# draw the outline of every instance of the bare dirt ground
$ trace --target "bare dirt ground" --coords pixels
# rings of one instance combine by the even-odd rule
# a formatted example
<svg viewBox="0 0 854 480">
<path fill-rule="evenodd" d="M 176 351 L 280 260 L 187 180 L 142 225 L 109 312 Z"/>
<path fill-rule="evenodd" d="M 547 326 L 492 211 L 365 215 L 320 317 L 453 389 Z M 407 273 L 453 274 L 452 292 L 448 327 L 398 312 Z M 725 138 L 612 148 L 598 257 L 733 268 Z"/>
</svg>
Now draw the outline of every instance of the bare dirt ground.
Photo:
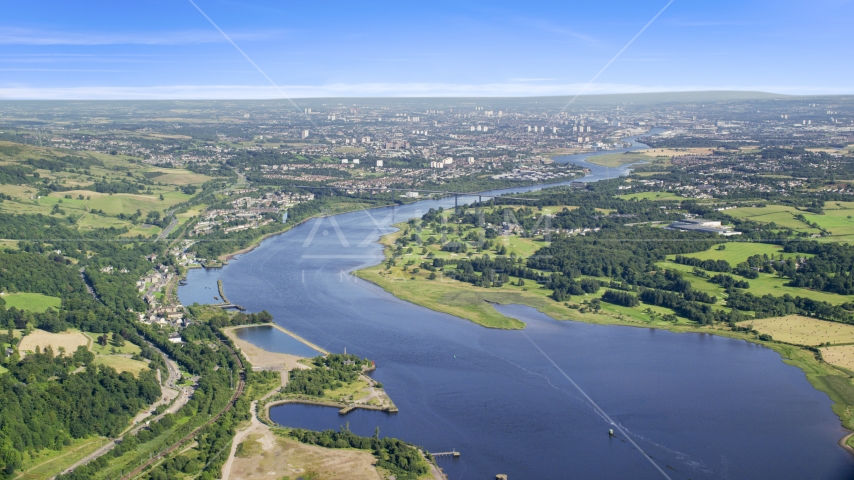
<svg viewBox="0 0 854 480">
<path fill-rule="evenodd" d="M 258 423 L 243 434 L 240 440 L 260 443 L 261 453 L 250 457 L 233 457 L 229 459 L 231 463 L 224 466 L 223 480 L 260 480 L 277 479 L 286 476 L 294 478 L 311 473 L 322 479 L 382 480 L 382 476 L 377 471 L 374 465 L 375 459 L 370 452 L 353 450 L 331 449 L 302 444 L 296 441 L 275 435 L 266 425 Z"/>
<path fill-rule="evenodd" d="M 224 332 L 235 344 L 247 358 L 254 368 L 260 368 L 272 370 L 290 370 L 296 368 L 309 368 L 297 362 L 303 357 L 292 355 L 270 352 L 262 349 L 246 341 L 239 339 L 233 332 L 234 328 L 224 329 Z"/>
</svg>

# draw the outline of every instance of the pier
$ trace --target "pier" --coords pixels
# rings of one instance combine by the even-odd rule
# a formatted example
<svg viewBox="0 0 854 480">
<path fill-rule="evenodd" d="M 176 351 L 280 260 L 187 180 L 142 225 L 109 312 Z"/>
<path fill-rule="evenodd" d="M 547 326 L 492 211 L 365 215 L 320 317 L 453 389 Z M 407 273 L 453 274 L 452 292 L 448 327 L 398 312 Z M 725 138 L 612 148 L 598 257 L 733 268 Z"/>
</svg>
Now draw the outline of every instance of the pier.
<svg viewBox="0 0 854 480">
<path fill-rule="evenodd" d="M 217 280 L 217 283 L 219 295 L 225 305 L 230 303 L 227 299 L 224 292 L 224 289 L 222 280 Z"/>
<path fill-rule="evenodd" d="M 225 294 L 222 280 L 217 280 L 217 284 L 219 293 L 219 296 L 222 301 L 222 303 L 212 305 L 225 310 L 232 309 L 240 311 L 246 311 L 246 308 L 240 305 L 229 302 Z"/>
<path fill-rule="evenodd" d="M 223 309 L 233 309 L 241 311 L 246 311 L 246 308 L 240 305 L 229 303 L 225 303 L 221 304 L 214 304 L 213 306 Z"/>
<path fill-rule="evenodd" d="M 431 453 L 431 454 L 434 458 L 437 457 L 449 457 L 456 458 L 460 457 L 460 453 L 455 450 L 448 452 Z"/>
</svg>

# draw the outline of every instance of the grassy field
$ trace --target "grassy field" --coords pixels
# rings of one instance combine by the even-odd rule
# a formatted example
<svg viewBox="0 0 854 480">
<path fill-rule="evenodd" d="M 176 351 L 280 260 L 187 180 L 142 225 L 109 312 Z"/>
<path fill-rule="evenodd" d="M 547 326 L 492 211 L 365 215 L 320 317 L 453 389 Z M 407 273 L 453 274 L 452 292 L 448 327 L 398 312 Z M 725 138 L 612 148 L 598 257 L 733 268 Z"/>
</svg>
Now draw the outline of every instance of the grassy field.
<svg viewBox="0 0 854 480">
<path fill-rule="evenodd" d="M 639 193 L 620 195 L 615 197 L 625 200 L 653 200 L 662 201 L 683 200 L 684 198 L 668 192 L 643 192 Z"/>
<path fill-rule="evenodd" d="M 849 241 L 854 235 L 854 202 L 829 202 L 825 205 L 824 214 L 818 214 L 800 211 L 792 207 L 779 205 L 770 205 L 766 207 L 743 207 L 726 211 L 727 215 L 737 218 L 741 218 L 764 223 L 773 223 L 781 227 L 818 234 L 819 230 L 811 227 L 802 221 L 795 219 L 795 215 L 802 215 L 808 222 L 816 224 L 831 233 L 831 240 L 839 240 L 843 237 Z"/>
<path fill-rule="evenodd" d="M 640 154 L 630 153 L 624 153 L 622 154 L 613 154 L 595 155 L 587 158 L 586 161 L 590 163 L 606 167 L 616 168 L 625 165 L 642 161 L 647 163 L 651 160 L 649 156 Z"/>
<path fill-rule="evenodd" d="M 67 446 L 60 451 L 45 449 L 31 455 L 24 453 L 21 472 L 17 478 L 23 480 L 46 480 L 54 476 L 109 442 L 105 437 L 90 437 L 82 439 L 75 439 Z"/>
<path fill-rule="evenodd" d="M 97 343 L 97 338 L 103 334 L 90 332 L 84 332 L 84 335 L 91 341 L 90 350 L 97 355 L 124 354 L 137 354 L 141 352 L 140 347 L 135 344 L 126 341 L 124 346 L 119 347 L 115 347 L 109 344 L 105 346 L 103 346 Z M 108 334 L 109 339 L 113 337 Z"/>
<path fill-rule="evenodd" d="M 160 175 L 149 177 L 152 181 L 169 185 L 177 186 L 200 185 L 212 179 L 213 178 L 202 174 L 198 174 L 184 169 L 167 169 L 161 168 L 159 169 L 152 169 L 147 171 L 147 176 L 156 173 L 163 173 Z"/>
<path fill-rule="evenodd" d="M 713 149 L 709 148 L 666 148 L 664 149 L 648 149 L 636 151 L 635 153 L 653 157 L 665 156 L 667 157 L 693 155 L 712 155 Z"/>
<path fill-rule="evenodd" d="M 134 360 L 123 356 L 115 355 L 98 355 L 93 363 L 113 367 L 118 373 L 129 372 L 136 376 L 143 370 L 148 369 L 148 365 L 146 362 Z"/>
<path fill-rule="evenodd" d="M 200 186 L 213 178 L 183 169 L 160 168 L 138 163 L 134 158 L 122 155 L 111 155 L 95 152 L 68 151 L 60 149 L 37 147 L 0 141 L 0 163 L 23 163 L 29 158 L 56 158 L 68 155 L 96 160 L 103 163 L 75 171 L 52 171 L 36 169 L 41 178 L 56 181 L 71 190 L 60 192 L 53 192 L 45 197 L 38 198 L 38 187 L 31 185 L 0 185 L 0 192 L 13 198 L 0 204 L 0 211 L 19 214 L 40 214 L 58 217 L 75 216 L 81 230 L 112 227 L 127 228 L 131 231 L 124 236 L 150 236 L 160 233 L 159 227 L 147 228 L 116 218 L 119 214 L 132 215 L 139 210 L 144 217 L 151 211 L 164 212 L 176 204 L 186 201 L 190 196 L 174 189 L 189 185 Z M 96 181 L 116 182 L 131 179 L 137 182 L 155 182 L 145 187 L 151 194 L 107 194 L 88 190 Z M 91 210 L 103 211 L 107 216 L 89 214 Z M 63 211 L 54 214 L 56 206 Z"/>
<path fill-rule="evenodd" d="M 398 260 L 399 265 L 388 269 L 381 265 L 358 271 L 355 275 L 378 285 L 399 298 L 431 309 L 459 317 L 490 328 L 513 329 L 524 328 L 524 322 L 501 315 L 492 304 L 522 304 L 530 306 L 558 320 L 575 320 L 593 323 L 612 323 L 674 326 L 673 323 L 660 320 L 662 315 L 674 314 L 672 310 L 662 307 L 644 305 L 644 309 L 630 308 L 604 303 L 599 313 L 588 312 L 582 313 L 550 298 L 551 291 L 527 280 L 524 286 L 512 285 L 519 280 L 511 276 L 511 282 L 496 288 L 484 288 L 442 277 L 429 281 L 429 272 L 421 270 L 417 273 L 404 272 L 401 264 L 412 262 L 414 267 L 428 259 L 427 254 L 432 253 L 435 258 L 460 258 L 459 254 L 441 251 L 438 244 L 424 246 L 427 251 L 423 254 L 420 246 Z M 496 244 L 506 244 L 509 251 L 528 256 L 547 243 L 541 240 L 511 236 L 496 238 Z M 572 297 L 572 303 L 577 304 L 600 297 L 606 290 L 602 288 L 597 294 Z M 380 242 L 390 246 L 405 231 L 401 230 L 384 237 Z M 425 239 L 431 234 L 438 236 L 425 227 L 419 234 Z M 448 239 L 459 239 L 459 234 L 448 234 Z M 407 224 L 397 224 L 398 228 L 405 229 Z"/>
<path fill-rule="evenodd" d="M 541 212 L 546 215 L 554 215 L 560 212 L 564 209 L 570 210 L 574 210 L 579 208 L 578 206 L 564 205 L 558 206 L 548 206 L 542 207 Z"/>
<path fill-rule="evenodd" d="M 34 293 L 6 293 L 1 298 L 5 299 L 7 309 L 14 307 L 20 310 L 25 310 L 35 312 L 43 312 L 50 308 L 59 309 L 61 302 L 61 298 Z"/>
<path fill-rule="evenodd" d="M 751 287 L 746 291 L 757 296 L 768 294 L 776 296 L 782 296 L 786 294 L 793 296 L 807 297 L 837 305 L 854 300 L 854 295 L 844 295 L 787 286 L 789 279 L 785 278 L 779 278 L 772 274 L 760 273 L 757 279 L 746 279 Z M 658 267 L 685 272 L 685 278 L 690 281 L 694 288 L 712 293 L 716 290 L 708 290 L 712 288 L 716 289 L 718 298 L 723 294 L 723 289 L 714 284 L 693 275 L 692 272 L 694 267 L 678 264 L 674 262 L 657 262 Z M 736 278 L 742 278 L 737 275 L 731 274 Z M 713 275 L 714 272 L 707 272 Z"/>
<path fill-rule="evenodd" d="M 821 349 L 822 359 L 828 363 L 848 370 L 854 372 L 854 345 L 844 345 L 840 346 L 825 347 Z"/>
<path fill-rule="evenodd" d="M 62 199 L 62 209 L 78 210 L 83 212 L 93 209 L 102 210 L 108 215 L 117 215 L 121 213 L 132 214 L 139 210 L 145 215 L 149 212 L 154 210 L 161 211 L 181 202 L 188 200 L 191 196 L 173 190 L 161 192 L 165 200 L 159 200 L 159 195 L 125 194 L 110 194 L 81 190 L 75 190 L 67 192 L 53 192 L 50 196 L 39 199 L 40 205 L 51 207 Z M 71 195 L 71 199 L 63 198 L 67 195 Z M 80 195 L 84 196 L 84 200 L 79 200 Z"/>
<path fill-rule="evenodd" d="M 204 204 L 200 204 L 193 207 L 189 209 L 185 212 L 176 214 L 175 217 L 178 221 L 178 225 L 181 226 L 185 224 L 193 218 L 201 214 L 209 205 Z"/>
<path fill-rule="evenodd" d="M 809 214 L 798 210 L 792 207 L 780 205 L 769 205 L 765 207 L 741 207 L 725 211 L 725 214 L 733 218 L 744 219 L 767 224 L 773 223 L 778 227 L 811 233 L 820 233 L 819 229 L 813 228 L 802 221 L 793 217 L 800 214 L 807 218 Z"/>
<path fill-rule="evenodd" d="M 809 221 L 819 225 L 822 228 L 830 232 L 833 237 L 842 236 L 850 236 L 854 235 L 854 209 L 825 209 L 825 213 L 821 215 L 809 213 L 803 213 L 804 217 Z"/>
<path fill-rule="evenodd" d="M 704 252 L 690 253 L 684 255 L 686 256 L 703 260 L 724 260 L 728 262 L 733 266 L 745 261 L 749 257 L 755 255 L 766 255 L 773 256 L 776 260 L 782 253 L 784 259 L 800 257 L 811 257 L 811 254 L 783 253 L 783 248 L 779 245 L 748 242 L 730 242 L 722 244 L 725 250 L 719 250 L 717 245 Z M 676 255 L 670 255 L 667 259 L 673 259 Z"/>
<path fill-rule="evenodd" d="M 836 344 L 854 343 L 854 325 L 850 325 L 826 321 L 798 315 L 789 315 L 789 316 L 752 320 L 740 322 L 742 326 L 752 325 L 753 329 L 763 334 L 771 335 L 775 340 L 799 345 L 816 346 L 827 343 Z"/>
<path fill-rule="evenodd" d="M 76 350 L 78 346 L 87 346 L 91 340 L 79 331 L 70 331 L 62 333 L 52 333 L 37 329 L 22 338 L 18 347 L 19 351 L 24 352 L 34 352 L 37 346 L 43 349 L 49 346 L 53 349 L 54 353 L 58 355 L 60 346 L 64 349 L 67 355 L 71 354 Z"/>
<path fill-rule="evenodd" d="M 364 153 L 365 149 L 361 147 L 354 147 L 343 146 L 339 147 L 336 147 L 335 150 L 337 153 L 348 154 L 357 154 Z"/>
<path fill-rule="evenodd" d="M 342 385 L 342 387 L 337 389 L 325 391 L 324 398 L 334 401 L 339 401 L 346 402 L 358 400 L 366 396 L 368 392 L 364 390 L 369 387 L 368 383 L 360 378 L 353 382 Z"/>
</svg>

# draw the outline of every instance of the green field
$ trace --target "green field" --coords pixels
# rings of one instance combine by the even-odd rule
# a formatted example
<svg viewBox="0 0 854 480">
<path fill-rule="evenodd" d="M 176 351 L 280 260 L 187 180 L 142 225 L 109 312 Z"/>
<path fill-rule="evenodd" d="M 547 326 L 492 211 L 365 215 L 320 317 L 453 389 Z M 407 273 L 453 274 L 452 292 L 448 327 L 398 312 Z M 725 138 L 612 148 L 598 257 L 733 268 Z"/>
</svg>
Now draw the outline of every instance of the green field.
<svg viewBox="0 0 854 480">
<path fill-rule="evenodd" d="M 780 245 L 769 244 L 750 242 L 729 242 L 722 244 L 726 249 L 717 251 L 718 245 L 704 252 L 700 252 L 685 254 L 685 256 L 705 260 L 725 260 L 733 266 L 745 261 L 749 256 L 766 254 L 777 259 L 782 252 L 784 259 L 800 257 L 808 257 L 813 256 L 808 254 L 788 253 L 783 253 Z M 667 258 L 672 259 L 676 256 L 672 255 Z"/>
<path fill-rule="evenodd" d="M 57 297 L 53 297 L 35 293 L 7 293 L 1 297 L 6 301 L 6 309 L 14 307 L 20 310 L 25 310 L 35 312 L 43 312 L 50 308 L 59 309 L 61 303 L 61 299 Z"/>
<path fill-rule="evenodd" d="M 814 234 L 821 233 L 821 230 L 814 228 L 793 217 L 801 214 L 808 222 L 816 224 L 832 234 L 828 237 L 821 237 L 818 241 L 845 242 L 854 243 L 854 202 L 827 202 L 824 209 L 824 214 L 817 214 L 798 210 L 792 207 L 779 205 L 771 205 L 764 207 L 742 207 L 726 211 L 726 214 L 734 218 L 744 219 L 769 224 L 773 222 L 776 226 Z"/>
<path fill-rule="evenodd" d="M 606 167 L 616 168 L 625 165 L 642 161 L 645 162 L 650 162 L 654 159 L 646 155 L 630 153 L 626 153 L 622 154 L 611 154 L 595 155 L 585 158 L 587 162 Z"/>
<path fill-rule="evenodd" d="M 768 294 L 779 297 L 788 294 L 792 296 L 806 297 L 836 305 L 854 300 L 854 295 L 843 295 L 787 286 L 789 279 L 785 278 L 779 278 L 772 274 L 760 273 L 757 279 L 746 279 L 751 287 L 746 291 L 756 296 L 760 296 Z M 718 286 L 691 274 L 693 267 L 668 261 L 666 262 L 658 262 L 656 266 L 673 270 L 678 270 L 685 273 L 685 278 L 691 282 L 694 288 L 706 291 L 717 296 L 721 300 L 724 290 Z M 740 279 L 739 275 L 731 274 L 733 276 Z M 715 272 L 707 272 L 712 276 Z"/>
<path fill-rule="evenodd" d="M 97 338 L 102 334 L 90 332 L 82 332 L 91 340 L 90 349 L 91 351 L 98 355 L 107 355 L 112 354 L 115 349 L 115 354 L 137 354 L 141 352 L 140 347 L 130 342 L 126 342 L 124 346 L 120 347 L 115 347 L 109 344 L 105 346 L 99 345 L 97 342 Z M 108 337 L 112 338 L 110 334 Z"/>
<path fill-rule="evenodd" d="M 593 323 L 615 323 L 674 326 L 672 322 L 664 322 L 659 319 L 661 315 L 674 314 L 672 310 L 662 307 L 645 305 L 641 308 L 629 308 L 602 302 L 600 313 L 582 312 L 549 298 L 552 291 L 541 287 L 528 279 L 523 286 L 513 285 L 519 280 L 512 276 L 510 282 L 500 287 L 488 289 L 441 277 L 429 281 L 429 272 L 422 270 L 412 274 L 412 268 L 417 268 L 422 261 L 430 261 L 426 253 L 432 253 L 435 258 L 458 258 L 466 255 L 441 251 L 439 244 L 425 245 L 427 252 L 422 253 L 422 246 L 414 247 L 412 253 L 404 253 L 398 260 L 398 265 L 389 269 L 380 265 L 356 272 L 357 276 L 376 284 L 403 300 L 456 316 L 490 328 L 513 329 L 524 328 L 523 322 L 499 314 L 492 304 L 522 304 L 530 306 L 558 320 L 575 320 Z M 547 244 L 541 239 L 524 238 L 514 235 L 495 238 L 495 245 L 505 245 L 509 251 L 524 256 L 529 256 Z M 584 302 L 599 298 L 605 291 L 604 287 L 598 293 L 572 297 L 571 303 L 580 306 Z M 406 224 L 396 224 L 401 230 L 382 238 L 381 243 L 390 245 L 405 232 Z M 431 235 L 440 236 L 428 228 L 423 228 L 419 233 L 424 241 Z M 460 234 L 445 234 L 449 240 L 460 239 Z M 407 272 L 403 271 L 402 265 L 411 262 Z M 462 232 L 462 237 L 467 233 L 469 229 Z M 714 289 L 721 290 L 715 284 Z M 495 252 L 483 251 L 490 254 Z"/>
<path fill-rule="evenodd" d="M 118 373 L 129 372 L 137 376 L 142 371 L 149 368 L 147 363 L 116 355 L 99 356 L 95 359 L 94 363 L 111 367 L 115 369 Z"/>
<path fill-rule="evenodd" d="M 54 476 L 93 452 L 111 440 L 101 437 L 90 437 L 82 439 L 74 439 L 60 451 L 46 449 L 31 455 L 24 452 L 21 470 L 22 474 L 18 478 L 25 480 L 45 480 Z"/>
<path fill-rule="evenodd" d="M 632 194 L 618 195 L 615 197 L 625 200 L 651 200 L 664 201 L 683 200 L 684 198 L 672 193 L 659 191 L 660 192 L 645 192 Z"/>
<path fill-rule="evenodd" d="M 854 209 L 825 209 L 823 215 L 808 213 L 803 213 L 804 217 L 809 221 L 817 224 L 822 228 L 830 232 L 833 237 L 842 236 L 849 236 L 854 235 Z"/>
<path fill-rule="evenodd" d="M 169 185 L 179 186 L 194 185 L 200 185 L 212 179 L 213 178 L 202 174 L 198 174 L 184 169 L 168 169 L 160 168 L 158 169 L 152 169 L 146 172 L 147 176 L 156 173 L 163 173 L 160 175 L 154 176 L 150 178 L 152 181 Z"/>
<path fill-rule="evenodd" d="M 62 199 L 61 209 L 75 209 L 83 212 L 93 209 L 102 210 L 108 215 L 117 215 L 121 213 L 132 214 L 139 210 L 145 215 L 149 212 L 155 210 L 162 211 L 174 205 L 188 200 L 190 196 L 173 190 L 163 190 L 164 200 L 159 200 L 159 194 L 150 195 L 134 194 L 108 194 L 82 190 L 77 190 L 66 192 L 53 192 L 50 196 L 39 199 L 39 204 L 51 207 Z M 89 199 L 79 200 L 79 194 Z M 62 198 L 67 195 L 71 195 L 72 199 Z"/>
<path fill-rule="evenodd" d="M 820 231 L 812 228 L 801 221 L 794 218 L 795 215 L 806 213 L 792 207 L 780 205 L 769 205 L 765 207 L 741 207 L 723 212 L 730 217 L 749 220 L 764 223 L 773 223 L 779 227 L 802 231 L 810 231 L 817 234 Z"/>
</svg>

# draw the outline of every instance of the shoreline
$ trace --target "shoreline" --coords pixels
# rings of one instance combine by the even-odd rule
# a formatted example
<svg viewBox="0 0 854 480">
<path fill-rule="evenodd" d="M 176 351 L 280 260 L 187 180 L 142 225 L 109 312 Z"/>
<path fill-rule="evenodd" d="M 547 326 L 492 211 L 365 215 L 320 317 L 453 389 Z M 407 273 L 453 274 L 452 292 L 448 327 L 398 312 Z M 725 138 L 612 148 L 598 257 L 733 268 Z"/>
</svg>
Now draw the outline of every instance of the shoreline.
<svg viewBox="0 0 854 480">
<path fill-rule="evenodd" d="M 295 428 L 281 425 L 273 421 L 269 416 L 271 408 L 278 406 L 290 404 L 298 404 L 334 408 L 339 409 L 339 415 L 343 416 L 352 411 L 358 409 L 377 411 L 384 412 L 388 414 L 399 412 L 396 406 L 390 407 L 382 407 L 373 405 L 355 404 L 350 405 L 332 401 L 304 399 L 298 398 L 285 398 L 269 402 L 264 405 L 265 413 L 265 419 L 277 426 L 287 428 Z"/>
<path fill-rule="evenodd" d="M 808 369 L 812 361 L 817 368 L 824 368 L 834 372 L 826 375 L 840 375 L 850 378 L 847 374 L 834 366 L 818 359 L 803 347 L 783 344 L 778 342 L 765 342 L 749 336 L 743 333 L 716 329 L 706 329 L 685 325 L 659 325 L 639 324 L 616 320 L 571 318 L 554 320 L 559 321 L 574 321 L 593 324 L 623 326 L 639 328 L 650 328 L 666 330 L 676 333 L 693 333 L 710 334 L 732 339 L 741 340 L 766 347 L 775 351 L 784 363 L 799 368 L 805 375 L 807 380 L 813 388 L 829 396 L 833 407 L 846 405 L 835 400 L 836 395 L 821 387 Z M 312 216 L 281 231 L 268 234 L 256 240 L 251 246 L 226 256 L 230 260 L 243 253 L 247 253 L 258 247 L 262 241 L 272 236 L 287 232 L 292 228 L 315 218 L 326 216 L 332 216 L 349 212 L 342 212 L 332 215 L 320 215 Z M 380 265 L 381 261 L 374 265 L 350 272 L 356 276 L 377 286 L 396 298 L 417 305 L 466 320 L 471 320 L 399 297 L 382 286 L 363 276 L 362 272 Z M 845 450 L 854 456 L 854 449 L 846 443 L 854 437 L 854 432 L 844 435 L 837 443 Z M 842 427 L 854 426 L 854 418 L 844 419 L 834 407 L 833 411 L 839 419 Z M 786 349 L 793 349 L 802 354 L 803 358 L 797 359 L 792 359 Z M 380 237 L 377 242 L 384 246 L 384 255 L 386 245 L 382 243 L 382 239 L 397 232 Z M 278 325 L 273 323 L 274 328 L 279 328 L 290 335 L 295 336 Z M 628 168 L 638 163 L 649 163 L 644 161 L 622 166 L 621 168 Z M 371 209 L 384 208 L 390 205 L 372 207 Z M 548 184 L 538 183 L 534 185 L 543 185 L 546 189 Z M 269 407 L 267 407 L 267 416 L 269 419 Z M 552 318 L 547 312 L 541 312 Z M 297 403 L 288 401 L 283 403 Z"/>
<path fill-rule="evenodd" d="M 232 332 L 235 330 L 256 327 L 268 326 L 276 329 L 286 334 L 315 350 L 320 354 L 329 355 L 330 352 L 308 341 L 296 334 L 288 330 L 274 322 L 269 323 L 252 324 L 233 326 L 223 328 L 223 332 Z M 299 356 L 291 354 L 282 354 L 285 355 L 291 355 L 299 357 Z M 301 358 L 311 358 L 309 357 L 300 357 Z M 262 347 L 256 347 L 263 350 Z M 272 353 L 280 353 L 278 352 L 269 352 Z"/>
<path fill-rule="evenodd" d="M 571 321 L 597 325 L 657 329 L 678 333 L 708 334 L 748 342 L 768 348 L 777 353 L 782 361 L 801 370 L 812 387 L 828 396 L 832 404 L 831 408 L 840 420 L 840 426 L 848 431 L 854 429 L 854 417 L 845 419 L 837 411 L 836 406 L 843 408 L 847 405 L 836 400 L 837 394 L 826 389 L 817 379 L 832 375 L 838 375 L 851 378 L 849 374 L 835 366 L 817 358 L 815 354 L 803 346 L 774 341 L 762 341 L 745 333 L 715 328 L 706 328 L 688 325 L 663 325 L 642 324 L 607 318 L 580 318 L 569 316 L 558 319 L 534 305 L 520 303 L 535 309 L 558 322 Z M 486 326 L 472 319 L 437 308 L 430 302 L 418 302 L 403 297 L 367 277 L 375 272 L 370 271 L 383 263 L 351 271 L 355 276 L 380 288 L 397 299 L 441 313 L 450 315 L 486 328 L 509 330 L 515 329 Z M 847 443 L 854 439 L 853 430 L 838 440 L 837 444 L 854 457 L 854 448 Z M 398 234 L 402 229 L 396 224 L 397 231 L 382 236 L 376 243 L 383 246 L 384 258 L 388 258 L 386 253 L 389 246 L 384 240 Z M 817 367 L 824 367 L 834 373 L 816 376 L 810 362 L 814 362 Z M 802 358 L 794 359 L 790 354 L 790 348 L 802 353 Z M 522 321 L 522 327 L 516 330 L 524 330 L 526 325 Z M 489 304 L 499 303 L 486 300 Z"/>
</svg>

